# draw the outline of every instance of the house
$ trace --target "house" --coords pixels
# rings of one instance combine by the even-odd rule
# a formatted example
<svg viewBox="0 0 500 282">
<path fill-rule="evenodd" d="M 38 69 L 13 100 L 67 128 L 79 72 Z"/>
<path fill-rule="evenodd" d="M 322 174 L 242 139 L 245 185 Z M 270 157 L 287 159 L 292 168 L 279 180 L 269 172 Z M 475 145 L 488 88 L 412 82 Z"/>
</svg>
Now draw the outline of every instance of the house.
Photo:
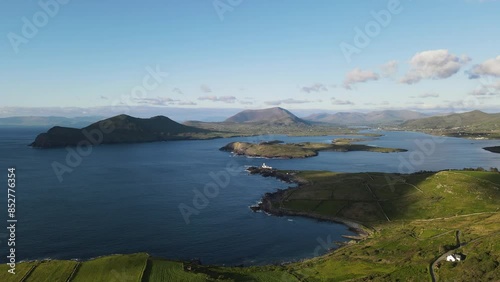
<svg viewBox="0 0 500 282">
<path fill-rule="evenodd" d="M 264 163 L 263 163 L 261 167 L 263 169 L 272 169 L 272 167 L 268 166 Z"/>
<path fill-rule="evenodd" d="M 451 254 L 446 257 L 446 261 L 454 262 L 458 262 L 461 261 L 462 258 L 460 254 Z"/>
</svg>

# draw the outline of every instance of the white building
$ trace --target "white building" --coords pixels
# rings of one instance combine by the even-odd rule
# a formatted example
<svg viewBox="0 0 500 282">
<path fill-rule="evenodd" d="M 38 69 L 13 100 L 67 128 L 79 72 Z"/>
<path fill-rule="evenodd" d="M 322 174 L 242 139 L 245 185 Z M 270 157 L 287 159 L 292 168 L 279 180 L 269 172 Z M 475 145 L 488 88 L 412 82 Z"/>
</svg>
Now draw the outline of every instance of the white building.
<svg viewBox="0 0 500 282">
<path fill-rule="evenodd" d="M 263 163 L 261 167 L 261 168 L 266 169 L 272 169 L 272 167 L 268 166 L 264 163 Z"/>
<path fill-rule="evenodd" d="M 458 254 L 451 254 L 446 257 L 446 261 L 452 262 L 456 262 L 461 261 L 461 256 Z"/>
</svg>

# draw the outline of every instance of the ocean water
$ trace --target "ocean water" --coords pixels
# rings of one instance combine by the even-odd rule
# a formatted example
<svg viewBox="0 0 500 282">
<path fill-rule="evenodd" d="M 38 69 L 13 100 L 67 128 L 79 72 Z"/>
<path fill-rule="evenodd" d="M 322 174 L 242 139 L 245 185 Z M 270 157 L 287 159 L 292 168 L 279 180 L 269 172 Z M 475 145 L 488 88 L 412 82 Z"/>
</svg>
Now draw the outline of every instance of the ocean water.
<svg viewBox="0 0 500 282">
<path fill-rule="evenodd" d="M 153 255 L 175 259 L 201 259 L 204 264 L 248 265 L 292 261 L 324 253 L 338 241 L 345 241 L 341 236 L 354 234 L 343 225 L 297 217 L 276 217 L 250 211 L 249 206 L 257 202 L 263 194 L 290 185 L 274 179 L 247 174 L 245 166 L 267 164 L 280 169 L 304 169 L 349 172 L 371 171 L 376 172 L 403 172 L 470 167 L 500 167 L 500 155 L 485 151 L 481 147 L 497 145 L 496 141 L 472 140 L 437 137 L 411 132 L 383 132 L 384 137 L 363 142 L 370 145 L 404 148 L 409 152 L 387 154 L 364 152 L 323 152 L 313 158 L 288 160 L 236 157 L 217 149 L 231 141 L 267 141 L 277 139 L 289 142 L 328 142 L 340 136 L 301 137 L 263 136 L 195 141 L 183 141 L 95 146 L 80 159 L 73 157 L 67 148 L 49 149 L 34 149 L 27 146 L 44 129 L 38 128 L 0 129 L 0 165 L 3 172 L 0 181 L 7 183 L 7 167 L 16 167 L 16 216 L 18 220 L 16 227 L 16 248 L 18 261 L 46 258 L 69 259 L 84 259 L 115 253 L 147 252 Z M 71 170 L 58 177 L 53 168 L 54 164 L 66 165 Z M 0 251 L 5 254 L 7 250 L 6 231 L 0 233 Z M 189 217 L 181 213 L 180 206 L 192 213 Z M 6 218 L 6 199 L 1 210 Z"/>
</svg>

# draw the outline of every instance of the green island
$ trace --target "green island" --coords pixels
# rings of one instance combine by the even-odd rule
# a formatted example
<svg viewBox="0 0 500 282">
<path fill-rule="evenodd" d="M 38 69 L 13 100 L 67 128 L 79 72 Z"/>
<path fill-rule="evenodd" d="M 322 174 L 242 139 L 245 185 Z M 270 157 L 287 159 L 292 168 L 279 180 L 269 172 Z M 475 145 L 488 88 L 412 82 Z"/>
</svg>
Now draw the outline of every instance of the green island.
<svg viewBox="0 0 500 282">
<path fill-rule="evenodd" d="M 0 265 L 0 281 L 267 281 L 439 281 L 475 281 L 494 280 L 500 277 L 500 174 L 496 172 L 457 170 L 408 174 L 368 173 L 340 173 L 325 171 L 284 171 L 254 167 L 249 169 L 250 173 L 277 178 L 289 182 L 297 183 L 297 187 L 265 194 L 258 208 L 276 215 L 297 215 L 343 223 L 358 231 L 360 236 L 352 237 L 351 241 L 326 255 L 288 264 L 244 267 L 230 267 L 203 265 L 196 261 L 176 261 L 153 257 L 144 253 L 105 256 L 86 261 L 56 260 L 22 262 L 16 265 L 16 275 L 7 272 L 9 265 Z M 461 254 L 464 259 L 459 262 L 447 262 L 444 257 L 453 253 Z"/>
<path fill-rule="evenodd" d="M 402 149 L 388 148 L 371 146 L 359 144 L 352 144 L 352 142 L 361 141 L 366 141 L 363 139 L 342 138 L 333 140 L 331 144 L 325 143 L 304 142 L 300 143 L 284 143 L 278 140 L 271 142 L 252 143 L 246 142 L 232 142 L 219 149 L 221 150 L 231 152 L 237 155 L 242 155 L 250 157 L 279 158 L 284 158 L 288 159 L 297 158 L 304 158 L 317 156 L 319 151 L 333 151 L 338 152 L 363 151 L 384 153 L 399 152 L 405 152 L 408 150 Z"/>
</svg>

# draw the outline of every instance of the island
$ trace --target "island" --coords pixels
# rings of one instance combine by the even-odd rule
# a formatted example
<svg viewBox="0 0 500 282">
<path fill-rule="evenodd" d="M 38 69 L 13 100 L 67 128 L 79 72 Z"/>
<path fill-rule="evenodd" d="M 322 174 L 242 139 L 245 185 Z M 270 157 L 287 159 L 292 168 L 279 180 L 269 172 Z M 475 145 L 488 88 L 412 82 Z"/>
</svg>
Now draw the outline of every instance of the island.
<svg viewBox="0 0 500 282">
<path fill-rule="evenodd" d="M 265 143 L 232 142 L 220 148 L 221 151 L 231 152 L 237 155 L 241 155 L 249 157 L 276 158 L 290 159 L 295 158 L 305 158 L 317 156 L 320 151 L 348 152 L 353 151 L 361 151 L 385 153 L 400 152 L 406 152 L 406 149 L 388 148 L 371 146 L 360 144 L 352 144 L 353 141 L 367 141 L 363 139 L 354 139 L 345 138 L 333 140 L 331 144 L 327 143 L 301 142 L 303 143 L 287 143 L 274 141 Z"/>
<path fill-rule="evenodd" d="M 91 145 L 127 143 L 136 143 L 175 140 L 198 139 L 204 139 L 216 137 L 216 132 L 180 124 L 164 116 L 156 116 L 148 119 L 138 118 L 123 114 L 99 121 L 81 129 L 57 126 L 53 127 L 46 132 L 38 135 L 35 140 L 29 145 L 36 148 L 47 148 L 82 145 L 82 146 Z"/>
</svg>

